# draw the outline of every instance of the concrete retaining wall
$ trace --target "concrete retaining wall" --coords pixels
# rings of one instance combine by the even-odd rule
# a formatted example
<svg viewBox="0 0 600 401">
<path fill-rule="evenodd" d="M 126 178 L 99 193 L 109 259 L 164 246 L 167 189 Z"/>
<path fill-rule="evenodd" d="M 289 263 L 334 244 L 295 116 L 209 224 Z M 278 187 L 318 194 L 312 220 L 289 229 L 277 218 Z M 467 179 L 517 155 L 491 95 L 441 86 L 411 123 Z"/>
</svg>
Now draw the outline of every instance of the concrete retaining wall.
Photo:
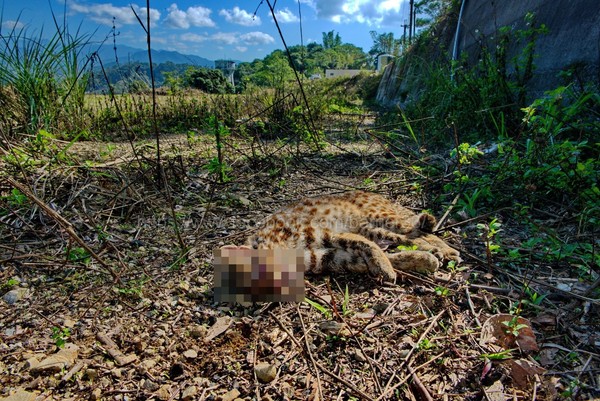
<svg viewBox="0 0 600 401">
<path fill-rule="evenodd" d="M 526 28 L 524 16 L 529 12 L 535 13 L 536 25 L 545 24 L 550 32 L 538 38 L 535 50 L 536 55 L 534 76 L 527 86 L 529 99 L 541 96 L 544 91 L 553 89 L 565 82 L 558 75 L 561 70 L 570 69 L 575 72 L 575 79 L 600 83 L 600 0 L 464 0 L 465 4 L 459 32 L 457 47 L 460 53 L 466 53 L 470 62 L 477 62 L 483 43 L 494 47 L 500 28 L 507 26 L 512 28 L 513 32 Z M 408 88 L 412 92 L 419 89 L 411 81 L 418 81 L 418 77 L 412 76 L 410 66 L 402 66 L 398 63 L 387 68 L 382 78 L 377 97 L 380 103 L 388 106 L 402 103 L 416 94 L 406 95 L 404 88 Z M 509 55 L 519 54 L 524 44 L 517 41 L 515 36 L 508 50 Z M 440 45 L 445 46 L 449 52 L 447 59 L 451 57 L 454 39 L 453 34 L 450 40 L 445 39 Z M 457 22 L 453 22 L 454 26 L 448 26 L 441 30 L 455 32 Z M 452 17 L 446 21 L 456 21 Z"/>
</svg>

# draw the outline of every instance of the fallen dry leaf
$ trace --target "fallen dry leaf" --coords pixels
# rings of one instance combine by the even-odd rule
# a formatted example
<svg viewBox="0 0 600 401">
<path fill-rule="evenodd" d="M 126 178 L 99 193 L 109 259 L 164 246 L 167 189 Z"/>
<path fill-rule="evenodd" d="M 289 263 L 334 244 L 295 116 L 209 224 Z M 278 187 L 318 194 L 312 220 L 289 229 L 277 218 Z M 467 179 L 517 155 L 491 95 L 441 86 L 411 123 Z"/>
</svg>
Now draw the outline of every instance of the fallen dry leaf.
<svg viewBox="0 0 600 401">
<path fill-rule="evenodd" d="M 209 328 L 205 338 L 206 341 L 210 341 L 226 331 L 230 327 L 232 323 L 232 319 L 226 315 L 221 317 L 217 318 L 216 322 Z"/>
<path fill-rule="evenodd" d="M 536 365 L 532 362 L 524 359 L 519 359 L 517 360 L 510 360 L 505 362 L 510 366 L 511 376 L 513 382 L 516 386 L 523 390 L 529 389 L 531 386 L 531 382 L 535 380 L 535 376 L 543 373 L 546 371 L 541 367 Z"/>
<path fill-rule="evenodd" d="M 490 344 L 495 344 L 500 346 L 506 350 L 514 348 L 518 348 L 525 353 L 537 352 L 539 349 L 533 332 L 531 328 L 531 324 L 527 319 L 520 317 L 516 317 L 509 314 L 498 314 L 491 317 L 483 324 L 479 342 L 481 346 L 485 347 Z"/>
</svg>

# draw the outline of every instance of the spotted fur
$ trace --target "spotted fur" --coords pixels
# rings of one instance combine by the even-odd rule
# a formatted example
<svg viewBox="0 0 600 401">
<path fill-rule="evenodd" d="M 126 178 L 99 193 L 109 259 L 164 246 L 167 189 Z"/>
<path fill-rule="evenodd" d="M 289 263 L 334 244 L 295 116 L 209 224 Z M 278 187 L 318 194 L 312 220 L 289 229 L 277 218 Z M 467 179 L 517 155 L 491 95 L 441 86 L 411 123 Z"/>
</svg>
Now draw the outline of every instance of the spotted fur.
<svg viewBox="0 0 600 401">
<path fill-rule="evenodd" d="M 266 222 L 264 226 L 248 239 L 247 246 L 256 249 L 275 249 L 279 248 L 304 249 L 306 271 L 310 273 L 337 272 L 347 271 L 354 272 L 368 272 L 376 276 L 382 276 L 387 280 L 393 281 L 396 277 L 395 269 L 430 273 L 438 269 L 443 262 L 451 260 L 460 261 L 459 252 L 449 246 L 442 240 L 431 233 L 437 221 L 431 214 L 416 214 L 407 208 L 397 205 L 377 194 L 359 191 L 333 195 L 328 195 L 317 198 L 308 198 L 291 205 L 272 215 Z M 417 249 L 391 253 L 386 250 L 401 246 Z"/>
</svg>

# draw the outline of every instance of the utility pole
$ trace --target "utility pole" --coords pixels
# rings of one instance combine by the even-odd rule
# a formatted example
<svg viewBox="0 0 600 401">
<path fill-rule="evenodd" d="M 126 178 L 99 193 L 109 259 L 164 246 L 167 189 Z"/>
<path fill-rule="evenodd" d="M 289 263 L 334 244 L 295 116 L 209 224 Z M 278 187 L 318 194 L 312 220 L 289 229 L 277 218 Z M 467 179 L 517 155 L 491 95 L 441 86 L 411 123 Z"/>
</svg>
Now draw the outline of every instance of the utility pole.
<svg viewBox="0 0 600 401">
<path fill-rule="evenodd" d="M 409 25 L 405 22 L 407 22 L 406 20 L 403 22 L 405 23 L 400 26 L 403 28 L 403 32 L 402 41 L 403 47 L 406 47 L 406 34 L 407 28 Z"/>
<path fill-rule="evenodd" d="M 412 41 L 412 35 L 414 28 L 413 22 L 414 20 L 414 15 L 413 17 L 414 11 L 414 0 L 410 0 L 409 20 L 409 43 L 413 42 Z"/>
</svg>

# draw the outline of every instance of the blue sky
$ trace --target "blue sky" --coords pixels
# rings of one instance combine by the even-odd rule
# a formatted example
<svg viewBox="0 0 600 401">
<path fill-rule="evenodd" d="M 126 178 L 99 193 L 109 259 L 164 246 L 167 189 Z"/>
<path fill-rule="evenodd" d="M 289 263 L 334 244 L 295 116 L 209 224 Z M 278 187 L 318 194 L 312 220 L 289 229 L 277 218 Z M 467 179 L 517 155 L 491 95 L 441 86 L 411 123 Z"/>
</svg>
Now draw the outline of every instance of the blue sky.
<svg viewBox="0 0 600 401">
<path fill-rule="evenodd" d="M 151 27 L 153 48 L 197 55 L 213 60 L 223 58 L 247 61 L 263 57 L 275 49 L 284 47 L 274 24 L 266 0 L 218 0 L 198 1 L 180 0 L 176 2 L 166 1 L 150 1 L 152 23 Z M 408 19 L 408 0 L 299 0 L 271 0 L 287 44 L 291 45 L 300 44 L 299 6 L 301 11 L 304 43 L 322 42 L 322 33 L 334 30 L 340 34 L 343 42 L 355 44 L 367 52 L 373 43 L 368 31 L 374 30 L 379 33 L 393 32 L 395 37 L 400 38 L 403 29 L 401 25 Z M 79 25 L 84 33 L 95 33 L 95 40 L 101 40 L 109 34 L 114 20 L 118 31 L 117 44 L 145 48 L 145 35 L 131 10 L 131 5 L 145 19 L 146 12 L 145 1 L 66 0 L 66 17 L 72 33 Z M 51 32 L 54 26 L 51 18 L 51 9 L 61 21 L 65 15 L 65 0 L 4 0 L 2 4 L 2 35 L 16 24 L 18 28 L 25 27 L 28 33 L 37 35 L 42 28 L 47 32 Z"/>
</svg>

